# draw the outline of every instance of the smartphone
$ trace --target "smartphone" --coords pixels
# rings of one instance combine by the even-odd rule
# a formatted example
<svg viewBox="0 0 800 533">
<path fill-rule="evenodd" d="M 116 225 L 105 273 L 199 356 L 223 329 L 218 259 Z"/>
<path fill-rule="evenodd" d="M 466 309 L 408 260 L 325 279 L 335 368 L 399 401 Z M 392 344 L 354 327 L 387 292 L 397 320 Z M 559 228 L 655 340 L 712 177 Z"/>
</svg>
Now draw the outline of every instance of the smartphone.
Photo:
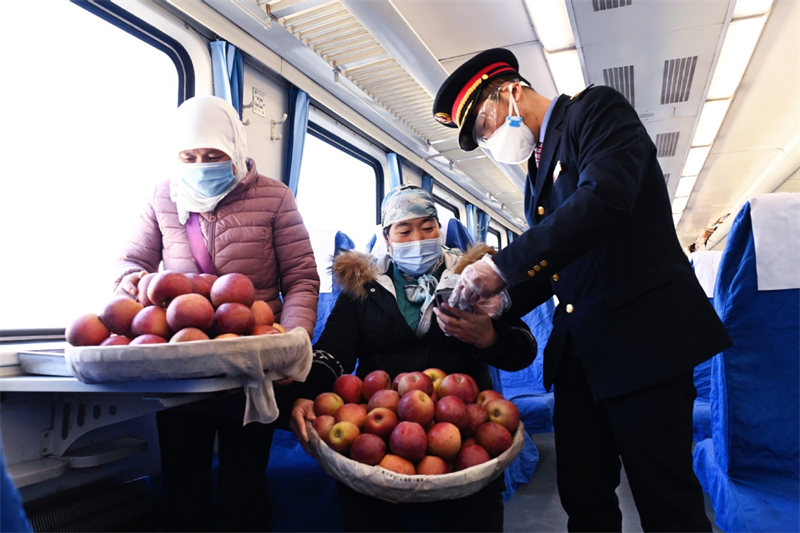
<svg viewBox="0 0 800 533">
<path fill-rule="evenodd" d="M 449 298 L 452 293 L 452 289 L 444 289 L 446 290 L 437 291 L 434 295 L 435 305 L 440 308 L 441 311 L 450 316 L 456 317 L 453 313 L 441 306 L 441 304 L 447 302 Z"/>
</svg>

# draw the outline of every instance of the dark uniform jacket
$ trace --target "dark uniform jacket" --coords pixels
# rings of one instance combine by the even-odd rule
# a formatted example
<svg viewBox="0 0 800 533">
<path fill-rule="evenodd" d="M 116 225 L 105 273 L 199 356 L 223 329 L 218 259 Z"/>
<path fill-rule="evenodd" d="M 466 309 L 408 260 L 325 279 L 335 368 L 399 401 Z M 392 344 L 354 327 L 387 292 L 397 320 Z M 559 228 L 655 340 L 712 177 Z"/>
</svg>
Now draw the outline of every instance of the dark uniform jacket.
<svg viewBox="0 0 800 533">
<path fill-rule="evenodd" d="M 498 334 L 498 342 L 490 348 L 480 349 L 443 334 L 434 318 L 427 333 L 418 339 L 403 317 L 394 296 L 385 286 L 391 282 L 389 275 L 379 269 L 373 257 L 357 252 L 347 252 L 336 257 L 333 268 L 334 276 L 343 289 L 327 321 L 323 332 L 315 345 L 316 359 L 327 354 L 335 358 L 344 373 L 352 372 L 358 362 L 356 374 L 362 377 L 376 369 L 386 370 L 393 378 L 400 372 L 421 371 L 431 367 L 440 368 L 447 373 L 466 373 L 473 377 L 481 390 L 493 388 L 487 365 L 494 365 L 505 370 L 517 370 L 528 366 L 536 356 L 536 343 L 526 325 L 519 319 L 502 318 L 492 321 Z M 482 253 L 467 253 L 456 267 L 456 271 Z M 317 373 L 322 365 L 315 364 L 312 373 Z M 312 375 L 312 382 L 318 378 Z M 383 276 L 383 284 L 378 281 Z"/>
<path fill-rule="evenodd" d="M 553 331 L 545 349 L 544 378 L 546 388 L 551 385 L 568 337 L 572 339 L 595 399 L 601 399 L 644 388 L 679 375 L 730 345 L 730 339 L 699 284 L 676 236 L 666 184 L 656 156 L 656 149 L 636 113 L 622 95 L 609 87 L 594 87 L 571 98 L 561 94 L 554 105 L 544 138 L 540 168 L 526 180 L 525 203 L 530 228 L 494 257 L 495 262 L 512 280 L 512 310 L 521 315 L 556 294 L 559 303 L 555 311 Z M 528 169 L 537 169 L 532 157 Z"/>
</svg>

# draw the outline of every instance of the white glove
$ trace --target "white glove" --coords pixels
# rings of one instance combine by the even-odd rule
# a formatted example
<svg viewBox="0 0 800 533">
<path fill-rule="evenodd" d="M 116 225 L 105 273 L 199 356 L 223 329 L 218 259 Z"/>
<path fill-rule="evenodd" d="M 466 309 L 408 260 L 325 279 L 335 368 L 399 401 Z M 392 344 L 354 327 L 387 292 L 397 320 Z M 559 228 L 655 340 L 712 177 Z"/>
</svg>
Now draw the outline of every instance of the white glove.
<svg viewBox="0 0 800 533">
<path fill-rule="evenodd" d="M 451 307 L 457 307 L 468 311 L 472 305 L 477 303 L 481 298 L 485 299 L 498 294 L 507 284 L 499 269 L 492 260 L 491 256 L 487 254 L 481 260 L 467 266 L 463 271 L 448 301 Z"/>
<path fill-rule="evenodd" d="M 489 298 L 481 299 L 475 304 L 479 307 L 487 314 L 494 319 L 499 318 L 511 305 L 511 301 L 507 291 L 503 290 L 498 294 Z"/>
</svg>

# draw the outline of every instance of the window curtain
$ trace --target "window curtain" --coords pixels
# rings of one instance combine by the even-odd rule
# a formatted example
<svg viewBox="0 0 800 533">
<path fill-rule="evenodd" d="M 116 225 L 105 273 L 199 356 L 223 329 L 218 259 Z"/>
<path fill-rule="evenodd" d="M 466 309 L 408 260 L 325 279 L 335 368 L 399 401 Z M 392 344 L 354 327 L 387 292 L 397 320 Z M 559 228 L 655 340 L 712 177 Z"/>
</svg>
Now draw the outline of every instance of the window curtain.
<svg viewBox="0 0 800 533">
<path fill-rule="evenodd" d="M 214 95 L 226 99 L 237 111 L 241 119 L 242 111 L 243 85 L 243 57 L 240 51 L 232 44 L 218 40 L 210 43 Z"/>
<path fill-rule="evenodd" d="M 296 197 L 297 192 L 305 139 L 307 131 L 309 110 L 309 97 L 306 92 L 294 86 L 290 86 L 288 97 L 288 130 L 285 158 L 284 175 L 283 180 Z"/>
<path fill-rule="evenodd" d="M 422 188 L 427 192 L 432 194 L 433 179 L 432 176 L 426 174 L 422 176 Z"/>
<path fill-rule="evenodd" d="M 477 243 L 485 243 L 487 237 L 490 219 L 489 214 L 481 210 L 477 210 L 477 217 L 476 240 Z"/>
<path fill-rule="evenodd" d="M 477 224 L 477 209 L 475 205 L 467 203 L 465 207 L 466 208 L 467 228 L 473 242 L 478 242 L 476 238 L 477 234 L 476 228 Z"/>
<path fill-rule="evenodd" d="M 516 234 L 512 231 L 507 229 L 506 231 L 507 239 L 508 244 L 510 244 L 514 241 L 515 235 Z"/>
<path fill-rule="evenodd" d="M 398 154 L 391 152 L 387 154 L 387 161 L 390 179 L 390 190 L 401 185 L 402 183 L 402 171 Z"/>
</svg>

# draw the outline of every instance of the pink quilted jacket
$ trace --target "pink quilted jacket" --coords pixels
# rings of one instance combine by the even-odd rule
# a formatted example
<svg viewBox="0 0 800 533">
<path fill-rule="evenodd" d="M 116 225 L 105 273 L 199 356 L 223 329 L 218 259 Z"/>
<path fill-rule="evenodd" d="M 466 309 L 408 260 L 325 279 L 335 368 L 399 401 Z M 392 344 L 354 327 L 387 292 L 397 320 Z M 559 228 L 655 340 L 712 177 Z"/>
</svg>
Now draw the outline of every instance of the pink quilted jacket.
<svg viewBox="0 0 800 533">
<path fill-rule="evenodd" d="M 276 320 L 288 329 L 304 327 L 312 337 L 316 318 L 319 282 L 314 256 L 307 232 L 291 191 L 281 182 L 258 174 L 253 159 L 247 159 L 249 174 L 217 206 L 214 211 L 200 214 L 201 230 L 218 275 L 236 272 L 246 274 L 255 285 L 257 299 L 267 300 L 275 313 Z M 162 268 L 184 272 L 199 272 L 191 252 L 185 227 L 179 223 L 176 205 L 170 198 L 169 180 L 157 186 L 152 200 L 139 222 L 135 235 L 120 259 L 121 272 L 115 287 L 125 274 L 142 270 L 156 272 L 163 260 Z"/>
</svg>

